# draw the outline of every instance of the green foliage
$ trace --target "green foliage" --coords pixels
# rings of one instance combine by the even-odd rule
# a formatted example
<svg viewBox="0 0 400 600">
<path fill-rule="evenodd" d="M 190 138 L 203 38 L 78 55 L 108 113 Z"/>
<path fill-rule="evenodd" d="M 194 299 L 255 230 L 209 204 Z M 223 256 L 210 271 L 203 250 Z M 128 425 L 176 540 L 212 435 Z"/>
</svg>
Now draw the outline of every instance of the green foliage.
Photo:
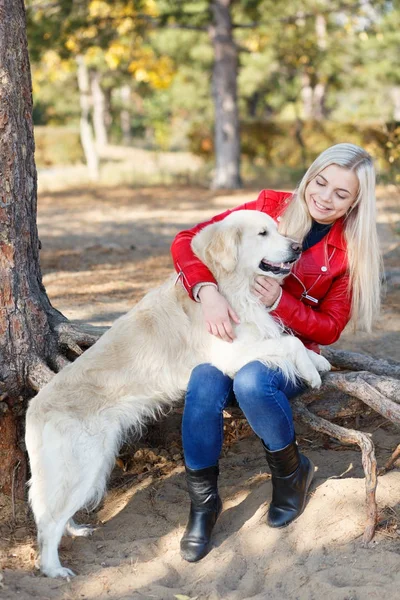
<svg viewBox="0 0 400 600">
<path fill-rule="evenodd" d="M 33 117 L 35 125 L 47 125 L 58 126 L 63 125 L 78 126 L 79 122 L 80 112 L 79 97 L 75 73 L 70 64 L 62 64 L 57 54 L 53 52 L 49 52 L 38 65 L 33 65 L 32 73 L 33 77 L 33 94 L 34 106 Z"/>
<path fill-rule="evenodd" d="M 392 122 L 395 112 L 393 86 L 400 86 L 400 68 L 398 62 L 400 43 L 400 0 L 351 3 L 340 0 L 237 0 L 230 5 L 234 34 L 240 53 L 238 97 L 241 118 L 243 152 L 253 160 L 271 161 L 279 165 L 287 157 L 289 165 L 306 164 L 313 155 L 333 141 L 348 136 L 373 147 L 388 172 L 397 164 L 395 127 L 390 133 L 375 123 Z M 79 117 L 79 100 L 75 78 L 75 56 L 83 51 L 89 68 L 101 73 L 102 85 L 109 102 L 111 140 L 121 141 L 120 111 L 127 108 L 131 114 L 131 130 L 136 144 L 163 148 L 185 148 L 189 142 L 199 152 L 211 153 L 213 148 L 210 138 L 214 116 L 211 80 L 213 57 L 208 31 L 213 18 L 212 3 L 208 0 L 58 0 L 49 4 L 47 0 L 27 0 L 30 47 L 34 65 L 33 74 L 36 123 L 77 125 Z M 320 123 L 316 119 L 310 129 L 307 124 L 303 127 L 304 148 L 299 141 L 299 119 L 306 120 L 305 91 L 307 84 L 312 92 L 319 86 L 323 88 Z M 132 93 L 128 101 L 121 99 L 120 89 L 128 85 Z M 377 140 L 379 130 L 384 133 L 382 141 Z"/>
<path fill-rule="evenodd" d="M 242 156 L 260 167 L 286 168 L 301 172 L 324 150 L 335 143 L 348 142 L 363 146 L 376 160 L 378 171 L 383 179 L 394 182 L 400 181 L 400 123 L 383 123 L 367 124 L 341 123 L 330 121 L 317 121 L 303 122 L 298 120 L 294 121 L 265 122 L 255 121 L 241 123 Z M 213 154 L 213 130 L 206 123 L 192 127 L 189 133 L 191 152 L 210 159 Z"/>
<path fill-rule="evenodd" d="M 121 33 L 120 26 L 126 24 L 128 19 L 130 27 L 126 27 L 125 33 L 139 34 L 148 27 L 148 15 L 146 11 L 146 0 L 56 0 L 51 4 L 46 0 L 27 0 L 26 4 L 28 37 L 31 57 L 37 61 L 45 51 L 56 49 L 62 59 L 72 58 L 78 53 L 84 53 L 95 45 L 103 49 L 109 48 L 112 42 L 120 37 Z"/>
</svg>

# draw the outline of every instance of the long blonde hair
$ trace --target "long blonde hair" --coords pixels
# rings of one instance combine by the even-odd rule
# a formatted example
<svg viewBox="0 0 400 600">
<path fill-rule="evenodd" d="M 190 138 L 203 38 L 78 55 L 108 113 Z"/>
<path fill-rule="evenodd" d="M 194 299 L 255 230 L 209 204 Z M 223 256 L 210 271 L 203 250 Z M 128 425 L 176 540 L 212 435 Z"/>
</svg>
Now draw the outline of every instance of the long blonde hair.
<svg viewBox="0 0 400 600">
<path fill-rule="evenodd" d="M 348 266 L 350 278 L 349 283 L 349 292 L 352 296 L 351 313 L 351 322 L 355 328 L 371 331 L 371 326 L 380 309 L 381 287 L 380 277 L 382 264 L 376 225 L 375 171 L 372 158 L 364 149 L 350 143 L 341 143 L 333 146 L 321 153 L 308 169 L 295 191 L 292 200 L 282 217 L 279 228 L 282 233 L 299 240 L 303 239 L 312 226 L 312 219 L 305 200 L 305 191 L 309 183 L 323 170 L 333 164 L 355 172 L 358 178 L 359 186 L 356 199 L 344 221 L 344 230 L 347 247 Z"/>
</svg>

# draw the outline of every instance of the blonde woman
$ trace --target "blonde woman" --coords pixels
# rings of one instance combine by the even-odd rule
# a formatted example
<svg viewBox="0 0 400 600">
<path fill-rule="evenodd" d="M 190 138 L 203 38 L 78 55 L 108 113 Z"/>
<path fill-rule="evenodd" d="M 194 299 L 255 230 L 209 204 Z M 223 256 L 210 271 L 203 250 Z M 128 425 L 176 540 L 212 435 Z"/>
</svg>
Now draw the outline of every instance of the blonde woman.
<svg viewBox="0 0 400 600">
<path fill-rule="evenodd" d="M 349 320 L 355 327 L 369 331 L 380 306 L 380 259 L 375 216 L 375 173 L 372 159 L 366 151 L 352 144 L 338 144 L 327 149 L 311 165 L 294 193 L 263 190 L 257 200 L 235 208 L 267 212 L 279 225 L 280 232 L 304 243 L 302 256 L 282 285 L 266 274 L 256 279 L 253 292 L 270 312 L 309 348 L 318 352 L 319 344 L 326 345 L 336 342 Z M 187 391 L 182 427 L 187 482 L 191 504 L 189 521 L 181 543 L 181 555 L 189 562 L 198 561 L 209 552 L 211 533 L 222 507 L 217 487 L 219 457 L 223 440 L 223 409 L 234 396 L 252 428 L 262 441 L 272 476 L 273 495 L 268 514 L 268 524 L 272 527 L 284 527 L 298 517 L 304 509 L 308 489 L 312 480 L 314 468 L 310 460 L 298 451 L 289 399 L 303 389 L 303 383 L 289 383 L 279 370 L 269 368 L 259 362 L 253 362 L 242 368 L 232 380 L 210 364 L 200 365 L 193 370 Z M 208 269 L 191 251 L 191 239 L 206 224 L 226 218 L 230 210 L 209 221 L 177 235 L 172 246 L 174 263 L 182 282 L 192 299 L 201 302 L 205 325 L 210 333 L 230 343 L 235 337 L 233 324 L 240 321 L 218 289 L 218 283 Z"/>
</svg>

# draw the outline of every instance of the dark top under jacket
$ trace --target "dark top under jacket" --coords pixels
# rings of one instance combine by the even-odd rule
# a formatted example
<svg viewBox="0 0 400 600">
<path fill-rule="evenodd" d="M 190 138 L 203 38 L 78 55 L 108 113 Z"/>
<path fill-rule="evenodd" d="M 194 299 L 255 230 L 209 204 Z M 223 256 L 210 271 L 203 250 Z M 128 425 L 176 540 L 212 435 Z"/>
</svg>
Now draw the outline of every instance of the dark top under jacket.
<svg viewBox="0 0 400 600">
<path fill-rule="evenodd" d="M 313 220 L 312 222 L 312 226 L 310 230 L 304 239 L 302 246 L 304 251 L 310 248 L 319 242 L 324 237 L 328 234 L 333 224 L 321 224 Z"/>
</svg>

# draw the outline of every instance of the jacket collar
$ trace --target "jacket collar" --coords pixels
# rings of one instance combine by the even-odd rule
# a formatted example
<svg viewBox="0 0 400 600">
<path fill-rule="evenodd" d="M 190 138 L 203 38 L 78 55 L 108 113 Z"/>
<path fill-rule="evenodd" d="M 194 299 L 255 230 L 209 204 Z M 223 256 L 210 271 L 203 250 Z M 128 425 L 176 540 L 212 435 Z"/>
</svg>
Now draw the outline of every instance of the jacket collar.
<svg viewBox="0 0 400 600">
<path fill-rule="evenodd" d="M 342 217 L 336 221 L 333 225 L 328 234 L 327 239 L 327 243 L 340 249 L 346 252 L 347 248 L 347 245 L 344 230 L 344 218 Z"/>
</svg>

